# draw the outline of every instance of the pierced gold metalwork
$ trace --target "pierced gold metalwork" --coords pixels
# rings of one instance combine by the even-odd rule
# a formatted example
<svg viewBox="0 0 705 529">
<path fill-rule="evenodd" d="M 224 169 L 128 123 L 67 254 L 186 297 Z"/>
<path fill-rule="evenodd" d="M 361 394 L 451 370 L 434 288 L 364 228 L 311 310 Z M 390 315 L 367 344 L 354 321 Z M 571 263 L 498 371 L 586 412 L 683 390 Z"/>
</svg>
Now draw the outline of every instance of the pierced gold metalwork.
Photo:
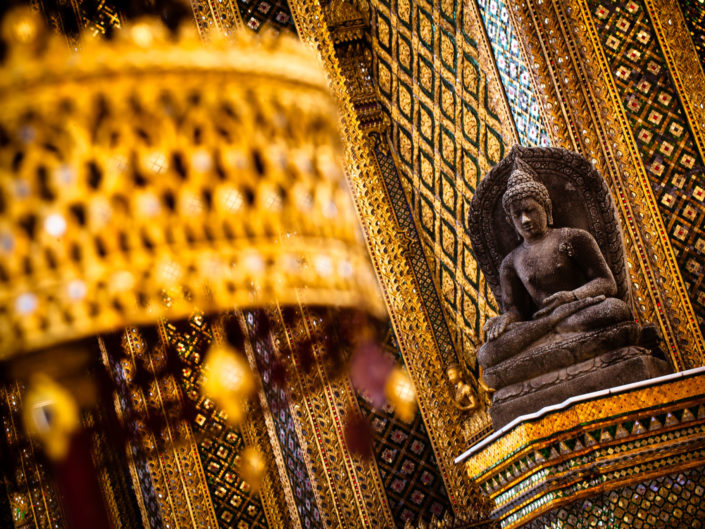
<svg viewBox="0 0 705 529">
<path fill-rule="evenodd" d="M 60 39 L 47 37 L 36 18 L 26 13 L 5 30 L 13 44 L 0 74 L 0 125 L 7 140 L 0 149 L 0 193 L 4 207 L 0 221 L 0 356 L 7 356 L 133 324 L 152 324 L 162 317 L 185 318 L 196 308 L 208 312 L 278 303 L 301 303 L 365 308 L 379 315 L 385 313 L 340 168 L 337 110 L 314 56 L 290 37 L 268 44 L 244 35 L 204 47 L 195 35 L 185 30 L 176 42 L 168 40 L 161 26 L 141 22 L 123 31 L 114 42 L 88 41 L 73 55 Z"/>
</svg>

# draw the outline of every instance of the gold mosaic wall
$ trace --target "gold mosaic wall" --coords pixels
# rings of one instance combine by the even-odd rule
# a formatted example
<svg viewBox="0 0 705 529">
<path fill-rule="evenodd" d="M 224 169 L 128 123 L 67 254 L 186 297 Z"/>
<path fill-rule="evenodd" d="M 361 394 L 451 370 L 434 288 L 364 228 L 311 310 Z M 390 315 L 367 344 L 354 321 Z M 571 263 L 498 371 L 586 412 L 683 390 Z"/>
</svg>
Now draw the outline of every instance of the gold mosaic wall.
<svg viewBox="0 0 705 529">
<path fill-rule="evenodd" d="M 347 59 L 339 56 L 331 29 L 319 23 L 324 17 L 324 7 L 314 0 L 292 3 L 292 11 L 301 37 L 318 49 L 330 75 L 332 88 L 341 100 L 344 136 L 348 142 L 349 180 L 372 260 L 383 288 L 392 322 L 406 366 L 416 385 L 419 405 L 455 513 L 482 519 L 488 507 L 470 480 L 460 472 L 453 460 L 473 438 L 486 432 L 489 423 L 485 413 L 466 414 L 454 406 L 450 386 L 444 373 L 446 364 L 460 355 L 472 358 L 479 328 L 486 309 L 475 309 L 470 323 L 461 322 L 463 311 L 457 302 L 477 303 L 484 289 L 468 247 L 465 265 L 456 264 L 448 277 L 459 277 L 464 266 L 477 285 L 466 282 L 450 305 L 448 296 L 442 300 L 444 321 L 439 325 L 429 307 L 429 298 L 440 294 L 440 265 L 431 261 L 442 248 L 432 248 L 433 233 L 441 229 L 440 219 L 430 226 L 421 262 L 415 259 L 413 244 L 419 225 L 420 205 L 405 215 L 396 200 L 414 199 L 402 191 L 400 195 L 388 185 L 403 162 L 400 148 L 395 150 L 394 135 L 400 128 L 392 117 L 392 141 L 378 131 L 385 128 L 372 124 L 367 111 L 376 104 L 373 97 L 362 106 L 354 91 L 361 83 L 354 70 Z M 459 43 L 452 51 L 458 72 L 467 56 L 466 66 L 474 63 L 474 79 L 472 103 L 482 105 L 481 112 L 466 104 L 466 116 L 476 116 L 476 146 L 463 138 L 462 105 L 466 93 L 461 78 L 445 73 L 451 88 L 444 84 L 445 102 L 441 98 L 441 77 L 433 73 L 438 92 L 428 111 L 439 116 L 436 147 L 446 152 L 424 146 L 424 153 L 448 165 L 445 169 L 454 187 L 462 175 L 455 176 L 450 167 L 460 168 L 465 159 L 468 164 L 467 180 L 472 180 L 464 191 L 456 192 L 455 211 L 444 220 L 452 228 L 454 237 L 463 238 L 462 221 L 472 188 L 490 164 L 499 160 L 505 148 L 502 137 L 515 137 L 513 130 L 504 130 L 500 123 L 510 124 L 512 119 L 499 119 L 509 113 L 495 76 L 490 84 L 482 72 L 493 71 L 487 46 L 462 33 L 461 26 L 480 30 L 476 10 L 457 4 L 450 5 L 458 24 L 452 34 Z M 427 19 L 438 51 L 442 46 L 436 17 L 440 17 L 440 4 L 434 4 Z M 447 347 L 442 347 L 437 331 L 449 322 L 455 337 Z M 420 274 L 423 265 L 430 268 L 438 279 L 421 288 Z M 326 13 L 340 25 L 341 12 L 333 9 L 338 4 L 332 3 Z M 419 81 L 414 80 L 406 93 L 410 97 L 421 90 Z M 360 13 L 374 14 L 374 6 L 359 2 Z M 435 201 L 430 207 L 440 210 L 441 204 L 432 191 L 426 197 Z M 422 52 L 441 68 L 440 57 L 431 52 Z M 388 152 L 398 160 L 391 165 L 386 158 Z M 434 176 L 439 190 L 441 172 Z M 418 47 L 420 36 L 411 36 Z M 471 156 L 463 157 L 462 145 Z M 451 110 L 451 104 L 454 118 L 445 117 Z M 373 38 L 373 55 L 378 52 Z M 461 255 L 462 243 L 455 242 Z M 416 178 L 411 171 L 406 178 Z M 347 28 L 354 27 L 350 19 Z"/>
<path fill-rule="evenodd" d="M 372 34 L 375 71 L 379 93 L 392 118 L 390 135 L 403 185 L 453 340 L 457 353 L 472 366 L 476 347 L 482 342 L 480 331 L 485 320 L 495 314 L 496 306 L 487 291 L 474 257 L 466 230 L 469 204 L 477 184 L 487 171 L 504 156 L 509 144 L 518 141 L 481 26 L 481 20 L 474 2 L 411 0 L 372 0 Z"/>
</svg>

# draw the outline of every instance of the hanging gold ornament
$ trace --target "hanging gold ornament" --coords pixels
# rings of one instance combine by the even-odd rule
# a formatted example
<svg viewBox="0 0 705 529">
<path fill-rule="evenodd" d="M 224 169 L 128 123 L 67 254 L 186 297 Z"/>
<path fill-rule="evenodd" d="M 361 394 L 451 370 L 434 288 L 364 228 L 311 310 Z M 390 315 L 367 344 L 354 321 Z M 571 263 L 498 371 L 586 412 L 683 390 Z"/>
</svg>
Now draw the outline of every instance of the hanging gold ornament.
<svg viewBox="0 0 705 529">
<path fill-rule="evenodd" d="M 256 388 L 254 376 L 245 358 L 231 347 L 221 344 L 210 347 L 204 366 L 204 379 L 202 385 L 202 392 L 218 404 L 227 415 L 229 421 L 233 424 L 239 424 L 245 419 L 247 401 Z"/>
<path fill-rule="evenodd" d="M 261 487 L 264 481 L 266 474 L 266 465 L 264 457 L 257 448 L 251 446 L 245 448 L 239 456 L 238 471 L 239 475 L 247 482 L 253 492 L 257 492 Z"/>
<path fill-rule="evenodd" d="M 417 409 L 416 392 L 412 382 L 408 374 L 403 368 L 396 366 L 387 380 L 385 387 L 385 392 L 388 400 L 394 407 L 395 412 L 404 422 L 411 422 L 415 416 Z"/>
<path fill-rule="evenodd" d="M 43 373 L 39 373 L 32 376 L 28 389 L 24 396 L 23 419 L 26 430 L 29 436 L 39 441 L 47 455 L 54 460 L 63 459 L 67 454 L 72 436 L 79 426 L 78 406 L 69 391 Z"/>
</svg>

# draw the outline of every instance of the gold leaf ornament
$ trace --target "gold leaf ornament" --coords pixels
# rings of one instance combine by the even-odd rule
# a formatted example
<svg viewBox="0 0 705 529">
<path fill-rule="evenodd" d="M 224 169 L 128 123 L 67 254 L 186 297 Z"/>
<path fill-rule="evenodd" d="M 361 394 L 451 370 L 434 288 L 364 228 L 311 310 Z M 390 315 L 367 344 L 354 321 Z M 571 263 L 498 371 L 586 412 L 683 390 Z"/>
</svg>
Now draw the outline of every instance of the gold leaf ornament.
<svg viewBox="0 0 705 529">
<path fill-rule="evenodd" d="M 204 379 L 202 383 L 202 392 L 218 404 L 227 415 L 229 421 L 233 424 L 241 424 L 245 418 L 247 400 L 252 395 L 256 388 L 254 376 L 244 356 L 231 347 L 222 344 L 218 344 L 211 347 L 208 352 L 204 366 Z"/>
<path fill-rule="evenodd" d="M 26 430 L 29 436 L 39 441 L 48 457 L 55 461 L 63 459 L 68 451 L 72 435 L 78 428 L 80 424 L 77 404 L 68 390 L 43 373 L 37 373 L 31 377 L 29 386 L 24 398 L 23 419 Z"/>
</svg>

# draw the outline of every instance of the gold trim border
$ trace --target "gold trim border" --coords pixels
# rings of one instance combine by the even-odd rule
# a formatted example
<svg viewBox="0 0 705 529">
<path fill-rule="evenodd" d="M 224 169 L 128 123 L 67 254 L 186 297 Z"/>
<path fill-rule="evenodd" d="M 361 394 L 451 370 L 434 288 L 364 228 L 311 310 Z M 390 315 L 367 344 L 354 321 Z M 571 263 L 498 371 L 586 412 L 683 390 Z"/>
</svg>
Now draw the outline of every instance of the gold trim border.
<svg viewBox="0 0 705 529">
<path fill-rule="evenodd" d="M 240 430 L 245 445 L 257 447 L 263 455 L 266 461 L 266 476 L 259 494 L 267 525 L 271 529 L 302 529 L 295 505 L 294 496 L 290 486 L 280 449 L 276 441 L 277 437 L 272 418 L 264 393 L 260 387 L 256 399 L 260 404 L 249 402 L 247 420 L 241 425 Z M 212 319 L 211 328 L 213 335 L 213 343 L 222 344 L 226 341 L 223 320 L 229 316 L 222 315 Z M 244 352 L 253 372 L 256 372 L 256 364 L 250 340 L 244 340 Z M 236 318 L 241 328 L 246 328 L 246 324 L 241 313 L 237 313 L 232 316 Z"/>
<path fill-rule="evenodd" d="M 675 87 L 683 107 L 686 118 L 690 126 L 701 159 L 705 161 L 705 108 L 702 104 L 705 99 L 705 74 L 701 63 L 694 46 L 682 12 L 676 0 L 643 0 L 648 14 L 651 20 Z"/>
<path fill-rule="evenodd" d="M 153 454 L 156 444 L 150 434 L 148 442 L 153 446 L 143 446 L 147 454 L 145 459 L 155 490 L 159 488 L 164 491 L 164 497 L 157 500 L 163 521 L 170 521 L 175 528 L 218 527 L 217 520 L 206 482 L 196 443 L 189 425 L 184 422 L 175 424 L 166 416 L 162 391 L 162 384 L 156 383 L 156 394 L 151 397 L 152 402 L 158 406 L 164 417 L 169 437 L 165 451 Z M 137 364 L 136 354 L 133 340 L 141 338 L 136 328 L 129 328 L 123 334 L 125 351 L 129 356 L 133 364 Z M 166 383 L 177 393 L 178 398 L 182 399 L 181 388 L 176 380 L 169 378 Z M 98 338 L 103 362 L 107 362 L 107 350 L 103 338 Z M 184 503 L 188 513 L 177 514 L 176 499 Z M 165 465 L 172 466 L 178 475 L 174 478 L 169 478 Z M 136 471 L 134 460 L 130 454 L 130 472 L 134 479 Z M 159 335 L 164 344 L 165 331 L 163 323 L 159 323 Z M 188 478 L 184 474 L 184 466 L 190 466 L 192 475 Z M 146 396 L 139 391 L 139 398 L 144 401 L 144 406 L 148 407 Z M 196 516 L 192 505 L 198 505 L 202 515 Z M 144 355 L 148 356 L 151 363 L 152 351 L 144 351 Z M 139 485 L 134 492 L 139 495 L 143 494 Z M 140 510 L 144 507 L 140 501 Z M 142 512 L 143 519 L 146 513 Z M 183 440 L 174 441 L 179 438 Z"/>
</svg>

